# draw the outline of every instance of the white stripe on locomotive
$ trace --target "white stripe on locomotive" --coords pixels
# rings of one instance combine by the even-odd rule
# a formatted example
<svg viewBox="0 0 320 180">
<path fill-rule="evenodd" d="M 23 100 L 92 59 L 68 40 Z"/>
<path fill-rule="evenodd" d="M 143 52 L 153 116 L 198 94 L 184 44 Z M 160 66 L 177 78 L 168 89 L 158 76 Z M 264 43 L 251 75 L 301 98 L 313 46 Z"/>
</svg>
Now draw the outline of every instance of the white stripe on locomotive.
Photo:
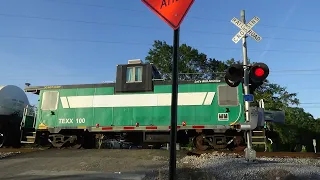
<svg viewBox="0 0 320 180">
<path fill-rule="evenodd" d="M 63 108 L 81 108 L 104 107 L 137 107 L 160 106 L 171 106 L 171 93 L 157 93 L 155 94 L 140 94 L 118 95 L 104 95 L 82 96 L 74 96 L 60 97 Z M 204 105 L 211 105 L 215 95 L 215 92 L 191 92 L 186 93 L 178 93 L 178 106 Z"/>
</svg>

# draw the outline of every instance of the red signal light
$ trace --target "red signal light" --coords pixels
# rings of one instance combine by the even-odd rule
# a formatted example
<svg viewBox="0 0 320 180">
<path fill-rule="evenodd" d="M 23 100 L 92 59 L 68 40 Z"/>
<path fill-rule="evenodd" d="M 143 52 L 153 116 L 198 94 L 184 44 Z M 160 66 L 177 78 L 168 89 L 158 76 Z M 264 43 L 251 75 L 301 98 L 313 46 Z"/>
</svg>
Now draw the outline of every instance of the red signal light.
<svg viewBox="0 0 320 180">
<path fill-rule="evenodd" d="M 249 72 L 250 80 L 255 83 L 260 83 L 262 82 L 268 77 L 269 73 L 269 68 L 266 64 L 262 63 L 255 63 L 255 65 L 254 63 L 250 69 L 250 74 Z"/>
<path fill-rule="evenodd" d="M 255 75 L 259 77 L 263 76 L 265 73 L 264 69 L 259 67 L 260 68 L 255 69 Z"/>
</svg>

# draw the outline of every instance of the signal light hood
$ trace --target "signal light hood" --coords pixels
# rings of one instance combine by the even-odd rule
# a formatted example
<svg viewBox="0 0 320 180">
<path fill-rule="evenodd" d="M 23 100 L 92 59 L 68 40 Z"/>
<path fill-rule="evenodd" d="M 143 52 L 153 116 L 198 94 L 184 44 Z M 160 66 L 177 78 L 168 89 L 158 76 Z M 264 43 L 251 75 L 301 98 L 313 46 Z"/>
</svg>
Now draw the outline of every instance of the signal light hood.
<svg viewBox="0 0 320 180">
<path fill-rule="evenodd" d="M 234 87 L 238 86 L 241 82 L 243 78 L 244 72 L 243 66 L 239 64 L 234 64 L 232 65 L 227 69 L 225 77 L 225 81 L 230 87 Z"/>
</svg>

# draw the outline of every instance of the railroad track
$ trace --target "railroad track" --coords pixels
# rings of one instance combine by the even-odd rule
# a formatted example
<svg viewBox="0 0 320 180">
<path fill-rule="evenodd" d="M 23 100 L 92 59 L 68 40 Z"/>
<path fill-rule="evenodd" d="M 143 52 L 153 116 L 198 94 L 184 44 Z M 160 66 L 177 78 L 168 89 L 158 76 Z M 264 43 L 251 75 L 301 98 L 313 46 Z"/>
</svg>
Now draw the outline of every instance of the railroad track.
<svg viewBox="0 0 320 180">
<path fill-rule="evenodd" d="M 316 153 L 308 152 L 256 152 L 256 156 L 261 158 L 262 157 L 266 157 L 285 158 L 307 158 L 320 159 L 320 153 L 314 154 Z M 244 156 L 244 152 L 242 151 L 232 151 L 224 150 L 220 151 L 214 150 L 209 150 L 207 151 L 189 151 L 187 154 L 187 155 L 192 156 L 200 156 L 203 154 L 210 154 L 215 153 L 220 154 L 218 153 L 232 154 L 236 154 L 240 156 Z"/>
<path fill-rule="evenodd" d="M 17 153 L 24 153 L 33 152 L 43 150 L 49 149 L 47 148 L 36 148 L 24 147 L 22 148 L 0 148 L 0 153 L 6 153 L 10 152 Z"/>
<path fill-rule="evenodd" d="M 265 157 L 286 158 L 307 158 L 320 159 L 320 153 L 314 154 L 316 153 L 308 152 L 256 152 L 256 156 L 259 157 Z M 226 154 L 234 155 L 238 155 L 239 157 L 244 156 L 244 152 L 242 147 L 238 149 L 233 150 L 235 151 L 225 150 L 211 150 L 201 151 L 197 150 L 187 151 L 186 155 L 191 156 L 200 156 L 203 154 L 212 154 L 214 153 L 218 155 L 223 153 Z M 20 148 L 11 148 L 9 147 L 5 148 L 0 148 L 0 153 L 13 152 L 25 153 L 38 151 L 43 150 L 50 149 L 50 147 L 41 147 L 27 146 L 23 146 Z M 68 148 L 61 148 L 64 149 L 70 149 Z"/>
<path fill-rule="evenodd" d="M 23 145 L 19 148 L 8 147 L 4 147 L 0 148 L 0 153 L 6 153 L 10 152 L 17 153 L 25 153 L 38 151 L 43 150 L 49 149 L 51 147 L 45 146 L 44 146 L 28 145 L 30 144 L 26 145 Z"/>
<path fill-rule="evenodd" d="M 308 152 L 257 152 L 257 156 L 260 157 L 282 157 L 287 158 L 285 157 L 294 158 L 311 158 L 320 159 L 320 153 L 314 154 L 316 153 Z"/>
</svg>

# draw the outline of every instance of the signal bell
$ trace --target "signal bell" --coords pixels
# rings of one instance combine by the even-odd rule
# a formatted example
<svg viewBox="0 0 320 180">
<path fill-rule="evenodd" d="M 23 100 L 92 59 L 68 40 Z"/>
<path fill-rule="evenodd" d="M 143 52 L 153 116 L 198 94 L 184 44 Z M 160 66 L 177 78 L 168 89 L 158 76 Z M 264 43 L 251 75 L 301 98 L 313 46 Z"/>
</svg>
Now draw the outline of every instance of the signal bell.
<svg viewBox="0 0 320 180">
<path fill-rule="evenodd" d="M 227 84 L 231 87 L 237 87 L 241 82 L 243 78 L 244 74 L 244 70 L 242 65 L 238 64 L 234 64 L 232 65 L 228 68 L 225 76 L 225 80 Z"/>
</svg>

